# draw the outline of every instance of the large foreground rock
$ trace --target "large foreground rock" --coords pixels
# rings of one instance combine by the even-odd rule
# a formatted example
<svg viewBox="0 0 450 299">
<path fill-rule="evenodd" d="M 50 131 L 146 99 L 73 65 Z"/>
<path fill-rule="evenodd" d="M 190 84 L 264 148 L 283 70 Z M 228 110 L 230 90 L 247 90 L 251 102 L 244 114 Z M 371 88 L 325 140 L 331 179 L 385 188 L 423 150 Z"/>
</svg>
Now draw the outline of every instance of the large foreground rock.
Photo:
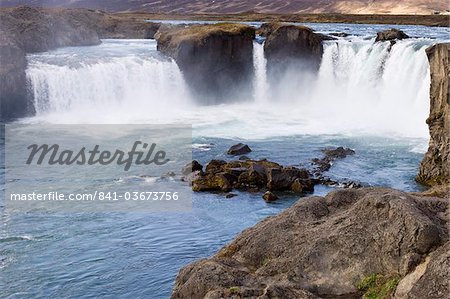
<svg viewBox="0 0 450 299">
<path fill-rule="evenodd" d="M 226 101 L 235 101 L 249 99 L 252 91 L 253 63 L 253 40 L 255 36 L 255 29 L 246 25 L 234 24 L 217 24 L 213 25 L 196 25 L 185 28 L 177 27 L 160 32 L 157 37 L 159 51 L 175 59 L 183 74 L 194 96 L 204 103 L 211 104 Z"/>
<path fill-rule="evenodd" d="M 431 87 L 430 94 L 431 98 L 430 107 L 430 114 L 427 120 L 430 132 L 430 137 L 429 148 L 421 164 L 419 173 L 417 177 L 417 181 L 428 186 L 444 185 L 448 186 L 450 183 L 450 101 L 449 92 L 450 70 L 450 43 L 445 44 L 439 44 L 427 49 L 427 52 L 430 64 L 431 78 Z"/>
<path fill-rule="evenodd" d="M 277 216 L 267 218 L 252 228 L 245 230 L 237 238 L 211 258 L 198 261 L 183 268 L 177 278 L 171 298 L 221 298 L 225 297 L 248 298 L 358 298 L 363 294 L 358 287 L 362 280 L 375 274 L 386 277 L 395 277 L 391 292 L 395 292 L 396 282 L 403 288 L 403 298 L 440 298 L 449 292 L 449 271 L 443 269 L 448 262 L 448 200 L 415 196 L 391 189 L 369 188 L 367 189 L 334 191 L 325 197 L 311 197 L 300 200 L 293 206 Z M 411 284 L 403 280 L 417 269 L 421 272 Z"/>
<path fill-rule="evenodd" d="M 314 33 L 312 29 L 302 26 L 289 25 L 280 23 L 272 23 L 264 27 L 264 33 L 267 37 L 264 47 L 265 55 L 267 59 L 267 63 L 268 75 L 271 80 L 280 79 L 288 70 L 295 69 L 298 73 L 298 70 L 316 72 L 320 65 L 323 52 L 323 36 L 318 34 Z"/>
</svg>

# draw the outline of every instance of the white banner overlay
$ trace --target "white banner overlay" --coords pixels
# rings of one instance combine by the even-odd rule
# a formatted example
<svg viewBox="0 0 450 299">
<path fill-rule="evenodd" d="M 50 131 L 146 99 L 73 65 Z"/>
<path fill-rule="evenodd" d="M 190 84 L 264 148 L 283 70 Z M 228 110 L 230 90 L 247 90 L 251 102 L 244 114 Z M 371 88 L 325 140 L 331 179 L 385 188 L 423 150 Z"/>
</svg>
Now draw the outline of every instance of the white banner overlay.
<svg viewBox="0 0 450 299">
<path fill-rule="evenodd" d="M 190 186 L 181 180 L 181 168 L 192 160 L 192 125 L 87 125 L 7 124 L 5 128 L 5 198 L 6 208 L 13 212 L 58 212 L 147 211 L 151 212 L 168 211 L 189 211 L 192 206 L 192 192 Z"/>
</svg>

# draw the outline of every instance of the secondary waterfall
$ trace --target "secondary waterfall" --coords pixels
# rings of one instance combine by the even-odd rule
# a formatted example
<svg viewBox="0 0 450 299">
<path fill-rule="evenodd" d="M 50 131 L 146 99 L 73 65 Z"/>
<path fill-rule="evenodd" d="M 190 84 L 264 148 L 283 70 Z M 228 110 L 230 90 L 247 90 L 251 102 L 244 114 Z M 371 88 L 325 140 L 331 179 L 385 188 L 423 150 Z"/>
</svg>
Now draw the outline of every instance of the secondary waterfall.
<svg viewBox="0 0 450 299">
<path fill-rule="evenodd" d="M 104 123 L 155 122 L 190 122 L 196 127 L 211 127 L 210 133 L 238 136 L 267 136 L 271 135 L 349 133 L 358 132 L 374 134 L 396 134 L 400 136 L 424 137 L 428 136 L 425 120 L 429 112 L 429 71 L 425 48 L 431 44 L 430 40 L 413 39 L 399 42 L 392 47 L 387 43 L 375 43 L 371 40 L 354 38 L 326 42 L 322 63 L 319 72 L 308 85 L 299 85 L 296 81 L 297 76 L 312 76 L 299 71 L 286 77 L 281 88 L 282 94 L 272 94 L 267 79 L 263 45 L 254 42 L 255 91 L 254 99 L 244 103 L 226 104 L 206 107 L 198 105 L 190 98 L 183 76 L 175 63 L 156 52 L 156 41 L 105 41 L 101 46 L 60 49 L 52 52 L 30 55 L 27 73 L 30 91 L 33 96 L 38 118 L 53 122 L 75 123 L 84 122 Z"/>
</svg>

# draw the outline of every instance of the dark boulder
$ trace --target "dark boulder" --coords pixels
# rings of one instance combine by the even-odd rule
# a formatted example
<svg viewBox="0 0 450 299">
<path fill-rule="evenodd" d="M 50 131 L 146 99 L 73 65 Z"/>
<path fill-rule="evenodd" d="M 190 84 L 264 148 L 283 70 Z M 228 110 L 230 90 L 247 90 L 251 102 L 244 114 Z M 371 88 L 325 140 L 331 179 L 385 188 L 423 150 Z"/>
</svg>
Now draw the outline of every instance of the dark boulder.
<svg viewBox="0 0 450 299">
<path fill-rule="evenodd" d="M 242 143 L 238 143 L 230 147 L 230 148 L 227 152 L 228 155 L 238 156 L 250 153 L 252 151 L 248 145 Z"/>
<path fill-rule="evenodd" d="M 280 198 L 273 193 L 269 191 L 266 191 L 263 195 L 263 199 L 267 202 L 273 202 L 278 200 Z"/>
<path fill-rule="evenodd" d="M 157 33 L 158 50 L 174 59 L 183 73 L 192 93 L 197 100 L 205 104 L 212 104 L 231 101 L 248 100 L 251 96 L 253 90 L 252 81 L 254 71 L 253 62 L 253 40 L 255 36 L 255 29 L 249 26 L 238 24 L 221 24 L 209 25 L 193 25 L 189 27 L 175 28 Z"/>
<path fill-rule="evenodd" d="M 295 205 L 276 216 L 267 218 L 251 228 L 244 231 L 233 241 L 211 258 L 198 261 L 184 267 L 178 274 L 171 298 L 202 298 L 227 291 L 246 294 L 243 298 L 255 298 L 265 295 L 270 290 L 280 290 L 281 298 L 361 298 L 361 283 L 374 275 L 397 278 L 390 281 L 388 293 L 393 294 L 399 279 L 399 287 L 406 285 L 407 298 L 423 298 L 438 299 L 448 294 L 449 273 L 448 268 L 448 200 L 422 197 L 390 189 L 376 188 L 354 190 L 341 190 L 332 192 L 325 197 L 310 197 L 299 200 Z M 423 266 L 422 275 L 409 286 L 404 280 L 428 259 L 428 264 Z"/>
<path fill-rule="evenodd" d="M 314 33 L 312 29 L 302 26 L 289 25 L 278 23 L 271 24 L 270 34 L 268 34 L 264 47 L 265 55 L 267 59 L 267 68 L 269 80 L 276 83 L 280 80 L 288 70 L 299 70 L 315 72 L 319 69 L 323 53 L 323 47 L 322 43 L 323 37 L 319 34 Z"/>
<path fill-rule="evenodd" d="M 233 189 L 233 185 L 237 180 L 237 178 L 231 174 L 222 172 L 222 173 L 204 175 L 193 181 L 192 190 L 197 192 L 208 191 L 214 191 L 229 192 Z"/>
<path fill-rule="evenodd" d="M 207 172 L 205 173 L 210 173 L 214 174 L 223 171 L 223 167 L 227 164 L 227 162 L 223 160 L 211 160 L 207 165 L 205 171 Z"/>
<path fill-rule="evenodd" d="M 375 42 L 392 41 L 400 40 L 405 39 L 410 37 L 407 34 L 400 30 L 396 29 L 389 29 L 377 33 L 377 36 Z"/>
<path fill-rule="evenodd" d="M 297 179 L 300 184 L 303 180 L 307 181 L 310 179 L 310 175 L 308 171 L 304 169 L 300 169 L 293 167 L 287 167 L 283 168 L 274 168 L 268 169 L 267 174 L 267 190 L 274 191 L 292 190 L 292 186 Z M 304 187 L 309 189 L 307 186 Z M 299 188 L 294 188 L 297 190 Z"/>
</svg>

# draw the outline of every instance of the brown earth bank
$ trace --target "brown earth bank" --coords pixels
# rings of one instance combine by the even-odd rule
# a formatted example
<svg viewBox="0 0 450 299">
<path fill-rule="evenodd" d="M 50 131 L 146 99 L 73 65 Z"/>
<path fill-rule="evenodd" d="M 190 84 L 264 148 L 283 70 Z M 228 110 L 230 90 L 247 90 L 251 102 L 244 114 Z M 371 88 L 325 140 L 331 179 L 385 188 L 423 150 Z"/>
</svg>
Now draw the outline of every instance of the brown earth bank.
<svg viewBox="0 0 450 299">
<path fill-rule="evenodd" d="M 218 21 L 241 22 L 271 22 L 275 21 L 280 22 L 317 23 L 338 23 L 361 24 L 381 24 L 404 25 L 417 25 L 450 27 L 450 15 L 392 15 L 370 14 L 359 15 L 353 14 L 334 14 L 330 13 L 316 14 L 272 14 L 249 12 L 237 14 L 185 14 L 173 13 L 169 14 L 165 13 L 156 13 L 134 12 L 132 13 L 119 13 L 115 14 L 129 18 L 133 18 L 153 20 L 177 20 Z"/>
<path fill-rule="evenodd" d="M 371 298 L 445 298 L 449 292 L 450 247 L 448 238 L 449 200 L 445 199 L 417 196 L 391 189 L 375 188 L 334 191 L 324 197 L 311 197 L 300 200 L 293 206 L 277 216 L 271 217 L 244 231 L 233 241 L 211 258 L 198 261 L 184 267 L 178 275 L 171 298 L 360 298 L 365 294 Z"/>
</svg>

